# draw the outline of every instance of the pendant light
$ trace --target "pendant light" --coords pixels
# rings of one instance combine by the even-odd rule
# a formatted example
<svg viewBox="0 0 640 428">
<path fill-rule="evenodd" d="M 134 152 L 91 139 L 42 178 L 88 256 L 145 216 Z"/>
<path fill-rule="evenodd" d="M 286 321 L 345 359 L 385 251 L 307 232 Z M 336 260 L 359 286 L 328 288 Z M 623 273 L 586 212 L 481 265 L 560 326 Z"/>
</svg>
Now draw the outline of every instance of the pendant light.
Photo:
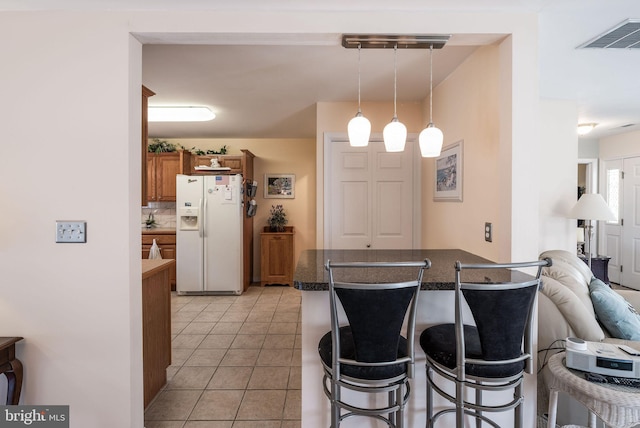
<svg viewBox="0 0 640 428">
<path fill-rule="evenodd" d="M 348 136 L 351 147 L 364 147 L 368 145 L 371 128 L 371 124 L 369 120 L 361 114 L 361 81 L 360 77 L 361 73 L 360 60 L 361 48 L 361 44 L 358 44 L 358 111 L 355 117 L 350 120 L 348 124 Z"/>
<path fill-rule="evenodd" d="M 433 125 L 432 114 L 433 109 L 432 105 L 433 85 L 432 56 L 433 54 L 433 44 L 430 47 L 430 72 L 429 113 L 430 114 L 429 123 L 425 129 L 419 134 L 419 144 L 422 157 L 435 157 L 440 156 L 443 143 L 443 135 L 442 131 Z"/>
<path fill-rule="evenodd" d="M 397 42 L 394 47 L 394 115 L 391 122 L 386 125 L 383 130 L 383 138 L 385 146 L 387 152 L 400 152 L 404 150 L 407 134 L 407 129 L 405 125 L 398 121 L 396 105 L 397 101 Z"/>
</svg>

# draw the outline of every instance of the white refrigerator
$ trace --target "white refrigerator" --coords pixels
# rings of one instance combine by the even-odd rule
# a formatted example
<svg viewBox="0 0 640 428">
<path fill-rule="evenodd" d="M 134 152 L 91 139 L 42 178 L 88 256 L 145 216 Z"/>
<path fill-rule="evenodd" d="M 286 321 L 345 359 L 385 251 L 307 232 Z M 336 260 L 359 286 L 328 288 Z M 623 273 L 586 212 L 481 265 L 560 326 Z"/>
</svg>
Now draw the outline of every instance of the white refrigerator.
<svg viewBox="0 0 640 428">
<path fill-rule="evenodd" d="M 243 205 L 242 194 L 243 188 L 241 175 L 205 175 L 201 176 L 177 175 L 176 230 L 177 271 L 176 290 L 178 294 L 241 294 L 243 290 Z"/>
</svg>

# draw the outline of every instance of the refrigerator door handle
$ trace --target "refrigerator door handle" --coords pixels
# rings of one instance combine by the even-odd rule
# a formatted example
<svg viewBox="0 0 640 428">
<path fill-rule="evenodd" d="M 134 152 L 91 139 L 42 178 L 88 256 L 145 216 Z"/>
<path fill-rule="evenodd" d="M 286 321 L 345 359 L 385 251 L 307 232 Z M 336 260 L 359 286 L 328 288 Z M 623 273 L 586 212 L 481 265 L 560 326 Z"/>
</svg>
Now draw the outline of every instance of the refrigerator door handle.
<svg viewBox="0 0 640 428">
<path fill-rule="evenodd" d="M 204 233 L 205 227 L 204 222 L 206 218 L 204 210 L 206 207 L 204 198 L 200 198 L 199 205 L 199 212 L 200 216 L 199 227 L 199 235 L 200 237 L 204 237 Z"/>
</svg>

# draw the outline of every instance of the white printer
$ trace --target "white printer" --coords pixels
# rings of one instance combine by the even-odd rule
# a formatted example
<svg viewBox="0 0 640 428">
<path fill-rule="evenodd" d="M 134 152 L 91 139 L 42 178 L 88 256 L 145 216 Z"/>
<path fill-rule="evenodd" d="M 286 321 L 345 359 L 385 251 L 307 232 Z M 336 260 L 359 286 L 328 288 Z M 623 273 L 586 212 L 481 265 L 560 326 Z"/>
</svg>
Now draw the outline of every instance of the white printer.
<svg viewBox="0 0 640 428">
<path fill-rule="evenodd" d="M 629 378 L 640 378 L 640 352 L 624 345 L 619 345 L 610 343 L 594 342 L 587 342 L 580 339 L 568 338 L 566 342 L 566 366 L 572 369 L 609 376 Z"/>
</svg>

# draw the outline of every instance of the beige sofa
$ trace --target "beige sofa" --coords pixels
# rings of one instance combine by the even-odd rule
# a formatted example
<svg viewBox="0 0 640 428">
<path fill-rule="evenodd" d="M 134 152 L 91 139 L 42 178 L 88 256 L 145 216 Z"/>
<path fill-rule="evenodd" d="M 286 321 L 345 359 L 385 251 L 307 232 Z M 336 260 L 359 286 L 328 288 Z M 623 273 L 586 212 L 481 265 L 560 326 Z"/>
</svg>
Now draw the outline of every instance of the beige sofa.
<svg viewBox="0 0 640 428">
<path fill-rule="evenodd" d="M 564 347 L 562 340 L 568 337 L 575 337 L 590 341 L 601 341 L 623 343 L 640 350 L 640 342 L 612 338 L 609 333 L 597 320 L 589 292 L 589 283 L 593 275 L 586 264 L 573 253 L 560 250 L 552 250 L 541 253 L 540 258 L 551 258 L 553 263 L 551 267 L 544 268 L 542 274 L 542 286 L 538 296 L 538 355 L 539 367 L 543 366 L 550 356 L 560 350 L 545 351 L 546 349 Z M 543 369 L 538 378 L 539 385 L 538 406 L 540 410 L 546 409 L 548 395 L 547 380 L 549 375 L 548 371 Z M 640 292 L 632 290 L 615 290 L 621 295 L 637 310 L 640 310 Z"/>
</svg>

